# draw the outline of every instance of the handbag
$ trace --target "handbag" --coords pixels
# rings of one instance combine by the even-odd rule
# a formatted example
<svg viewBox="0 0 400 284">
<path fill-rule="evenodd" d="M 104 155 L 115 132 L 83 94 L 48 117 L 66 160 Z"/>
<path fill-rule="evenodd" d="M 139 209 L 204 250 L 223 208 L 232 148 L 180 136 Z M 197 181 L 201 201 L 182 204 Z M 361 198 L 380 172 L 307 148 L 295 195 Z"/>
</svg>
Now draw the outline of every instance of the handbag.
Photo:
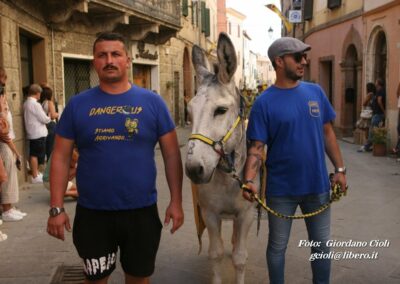
<svg viewBox="0 0 400 284">
<path fill-rule="evenodd" d="M 366 108 L 362 110 L 360 114 L 360 117 L 364 119 L 371 119 L 372 117 L 372 109 L 368 108 Z"/>
</svg>

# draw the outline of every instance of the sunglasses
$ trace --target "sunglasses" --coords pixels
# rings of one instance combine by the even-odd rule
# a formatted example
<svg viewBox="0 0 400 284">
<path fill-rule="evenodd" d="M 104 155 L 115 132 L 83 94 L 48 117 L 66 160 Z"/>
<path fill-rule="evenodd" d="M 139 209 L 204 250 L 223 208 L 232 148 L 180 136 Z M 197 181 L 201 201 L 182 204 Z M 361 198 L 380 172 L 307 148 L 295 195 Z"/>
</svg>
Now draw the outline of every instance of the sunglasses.
<svg viewBox="0 0 400 284">
<path fill-rule="evenodd" d="M 297 63 L 301 63 L 303 58 L 307 61 L 307 55 L 306 53 L 296 52 L 298 53 L 288 54 L 285 55 L 291 55 L 289 56 L 293 57 L 294 61 Z"/>
</svg>

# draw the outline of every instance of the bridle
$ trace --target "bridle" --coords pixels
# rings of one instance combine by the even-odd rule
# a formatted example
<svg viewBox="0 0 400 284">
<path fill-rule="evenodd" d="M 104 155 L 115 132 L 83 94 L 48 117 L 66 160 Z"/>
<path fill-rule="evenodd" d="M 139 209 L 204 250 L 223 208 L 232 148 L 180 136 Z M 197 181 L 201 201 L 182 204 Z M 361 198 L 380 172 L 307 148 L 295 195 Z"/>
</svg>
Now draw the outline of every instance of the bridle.
<svg viewBox="0 0 400 284">
<path fill-rule="evenodd" d="M 240 97 L 240 105 L 239 114 L 230 128 L 227 132 L 221 139 L 216 141 L 204 135 L 199 133 L 191 134 L 187 140 L 199 140 L 208 145 L 212 147 L 215 152 L 220 156 L 219 168 L 228 173 L 235 172 L 234 164 L 233 160 L 228 153 L 225 152 L 225 147 L 226 143 L 232 135 L 234 131 L 238 126 L 243 119 L 244 113 L 244 101 L 243 97 L 239 93 Z M 222 164 L 226 164 L 223 167 Z"/>
</svg>

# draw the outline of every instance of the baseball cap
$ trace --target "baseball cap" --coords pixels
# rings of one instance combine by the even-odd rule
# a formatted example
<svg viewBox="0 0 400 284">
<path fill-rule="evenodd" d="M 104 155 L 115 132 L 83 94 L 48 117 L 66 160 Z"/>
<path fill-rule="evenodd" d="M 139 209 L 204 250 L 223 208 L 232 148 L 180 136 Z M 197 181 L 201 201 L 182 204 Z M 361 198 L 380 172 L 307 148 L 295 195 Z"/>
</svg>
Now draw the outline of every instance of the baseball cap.
<svg viewBox="0 0 400 284">
<path fill-rule="evenodd" d="M 268 56 L 272 63 L 276 57 L 282 56 L 286 54 L 290 54 L 307 51 L 311 49 L 311 46 L 302 42 L 302 41 L 292 37 L 283 37 L 274 41 L 271 45 L 268 50 Z"/>
</svg>

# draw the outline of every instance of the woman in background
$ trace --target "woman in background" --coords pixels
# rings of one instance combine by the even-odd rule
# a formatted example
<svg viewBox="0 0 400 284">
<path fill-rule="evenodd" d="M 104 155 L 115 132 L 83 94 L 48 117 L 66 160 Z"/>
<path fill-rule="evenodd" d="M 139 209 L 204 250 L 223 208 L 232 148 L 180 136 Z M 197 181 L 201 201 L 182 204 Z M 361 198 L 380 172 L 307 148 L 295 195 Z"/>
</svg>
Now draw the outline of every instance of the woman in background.
<svg viewBox="0 0 400 284">
<path fill-rule="evenodd" d="M 51 121 L 46 125 L 48 130 L 48 134 L 46 138 L 46 160 L 48 161 L 53 148 L 55 136 L 56 121 L 57 121 L 59 115 L 56 111 L 55 105 L 53 101 L 53 94 L 52 89 L 47 86 L 43 86 L 45 87 L 42 87 L 42 91 L 39 103 L 40 102 L 47 116 L 50 117 Z"/>
</svg>

